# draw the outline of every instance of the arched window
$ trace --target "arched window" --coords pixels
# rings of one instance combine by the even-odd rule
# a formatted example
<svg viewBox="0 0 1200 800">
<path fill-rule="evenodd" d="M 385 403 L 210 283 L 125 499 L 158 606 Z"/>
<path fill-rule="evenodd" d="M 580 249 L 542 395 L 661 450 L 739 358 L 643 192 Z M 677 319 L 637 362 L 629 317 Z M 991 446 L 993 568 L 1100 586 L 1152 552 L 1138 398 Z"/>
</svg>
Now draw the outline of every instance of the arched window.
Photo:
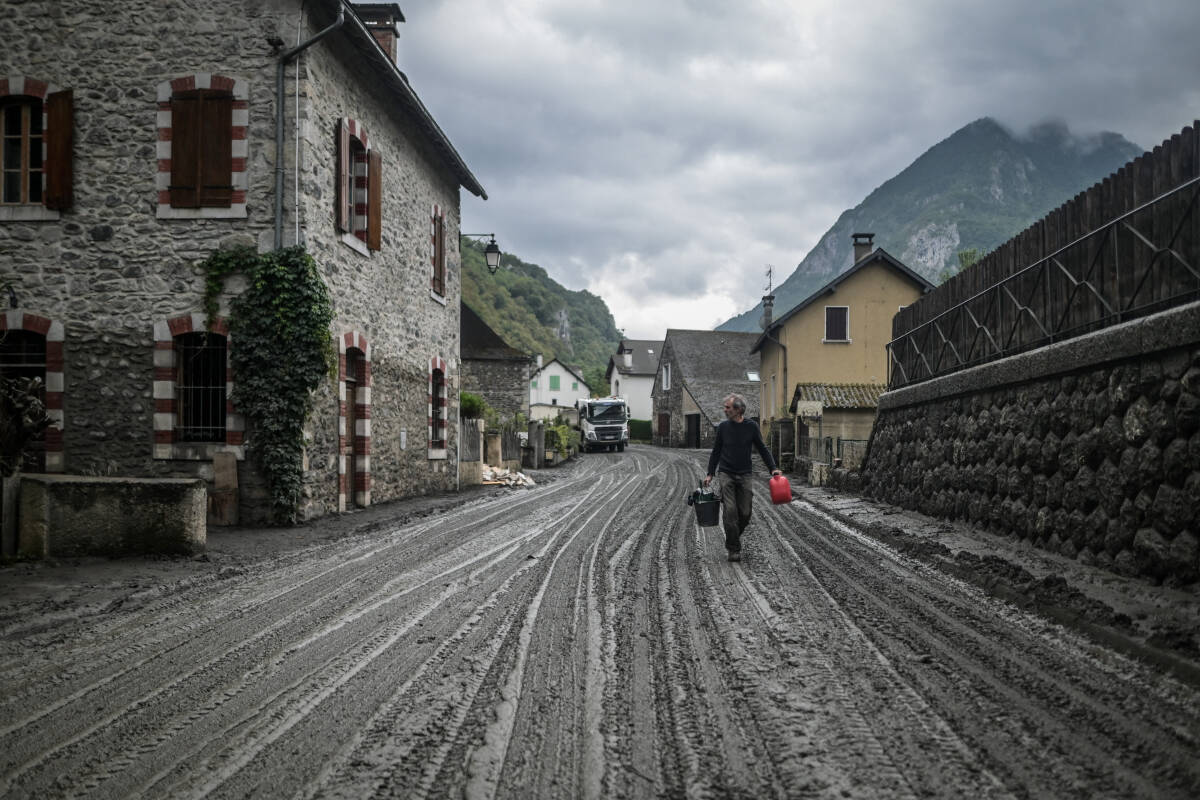
<svg viewBox="0 0 1200 800">
<path fill-rule="evenodd" d="M 45 403 L 46 365 L 46 337 L 38 332 L 18 329 L 0 332 L 0 377 L 7 379 L 19 378 L 38 378 L 41 383 L 39 394 L 41 400 Z M 42 431 L 27 450 L 22 461 L 21 468 L 28 472 L 43 472 L 45 468 L 45 435 Z"/>
<path fill-rule="evenodd" d="M 175 336 L 176 394 L 175 442 L 226 442 L 226 400 L 227 378 L 225 337 L 211 332 L 191 332 Z"/>
<path fill-rule="evenodd" d="M 444 449 L 446 445 L 446 435 L 445 376 L 443 371 L 435 368 L 432 373 L 432 398 L 430 426 L 431 430 L 430 449 Z"/>
</svg>

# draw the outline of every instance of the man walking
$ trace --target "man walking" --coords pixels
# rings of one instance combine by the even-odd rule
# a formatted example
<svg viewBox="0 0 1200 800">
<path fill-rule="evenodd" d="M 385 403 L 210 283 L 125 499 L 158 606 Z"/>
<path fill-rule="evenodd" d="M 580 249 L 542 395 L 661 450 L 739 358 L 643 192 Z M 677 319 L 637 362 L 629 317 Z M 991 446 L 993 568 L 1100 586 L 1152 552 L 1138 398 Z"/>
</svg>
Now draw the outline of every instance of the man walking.
<svg viewBox="0 0 1200 800">
<path fill-rule="evenodd" d="M 756 448 L 762 459 L 773 475 L 781 474 L 772 455 L 762 440 L 758 424 L 744 418 L 747 403 L 741 395 L 733 394 L 724 399 L 724 411 L 727 418 L 717 426 L 715 443 L 709 459 L 704 485 L 709 485 L 718 468 L 722 475 L 720 490 L 725 541 L 729 562 L 741 561 L 741 536 L 749 522 L 752 510 L 752 462 L 751 445 Z"/>
</svg>

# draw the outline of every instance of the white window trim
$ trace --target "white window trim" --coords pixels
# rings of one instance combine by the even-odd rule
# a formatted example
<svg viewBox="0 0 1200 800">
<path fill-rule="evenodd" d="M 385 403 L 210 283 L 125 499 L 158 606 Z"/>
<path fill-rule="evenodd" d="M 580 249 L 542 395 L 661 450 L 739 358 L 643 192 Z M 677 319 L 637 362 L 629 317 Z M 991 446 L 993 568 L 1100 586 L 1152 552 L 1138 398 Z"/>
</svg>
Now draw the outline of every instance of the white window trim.
<svg viewBox="0 0 1200 800">
<path fill-rule="evenodd" d="M 164 192 L 169 192 L 170 176 L 172 112 L 162 104 L 169 104 L 175 91 L 174 82 L 191 80 L 193 89 L 210 89 L 212 84 L 213 73 L 192 73 L 161 82 L 156 87 L 157 110 L 156 119 L 159 136 L 156 146 L 156 157 L 159 164 L 155 179 L 155 186 L 158 197 L 156 208 L 156 219 L 244 219 L 248 217 L 247 201 L 233 202 L 227 207 L 174 208 L 164 196 Z M 232 125 L 235 137 L 240 129 L 243 138 L 233 138 L 231 144 L 234 167 L 231 173 L 231 182 L 235 195 L 240 192 L 244 196 L 249 194 L 249 182 L 246 170 L 249 162 L 249 109 L 238 107 L 249 102 L 248 83 L 246 79 L 229 76 L 216 75 L 217 79 L 233 81 L 231 90 L 235 106 L 232 113 Z"/>
<path fill-rule="evenodd" d="M 823 343 L 836 343 L 840 344 L 847 343 L 851 343 L 853 339 L 849 336 L 850 330 L 850 306 L 825 306 L 824 332 L 822 340 Z M 846 330 L 847 336 L 843 339 L 828 339 L 828 309 L 843 308 L 846 310 Z"/>
<path fill-rule="evenodd" d="M 347 246 L 351 249 L 364 256 L 370 257 L 371 253 L 366 243 L 351 233 L 343 232 L 339 234 L 339 239 L 341 243 Z"/>
</svg>

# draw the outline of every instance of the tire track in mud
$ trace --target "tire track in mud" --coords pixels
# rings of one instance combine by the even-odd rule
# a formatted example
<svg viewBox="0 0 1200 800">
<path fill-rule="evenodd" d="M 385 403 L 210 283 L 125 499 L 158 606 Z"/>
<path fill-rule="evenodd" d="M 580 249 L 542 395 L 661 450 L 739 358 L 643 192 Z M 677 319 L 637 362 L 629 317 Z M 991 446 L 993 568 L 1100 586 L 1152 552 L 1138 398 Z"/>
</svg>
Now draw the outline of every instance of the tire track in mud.
<svg viewBox="0 0 1200 800">
<path fill-rule="evenodd" d="M 53 750 L 41 752 L 42 759 L 46 760 L 57 751 L 85 741 L 87 737 L 104 728 L 111 728 L 115 720 L 121 717 L 132 715 L 140 717 L 148 716 L 154 712 L 154 708 L 146 708 L 149 697 L 133 695 L 121 698 L 111 705 L 115 710 L 106 718 L 99 720 L 83 731 L 77 732 L 64 742 L 59 742 Z M 230 650 L 216 658 L 212 659 L 200 667 L 181 677 L 173 676 L 174 680 L 164 683 L 162 677 L 140 675 L 139 685 L 157 685 L 151 695 L 163 694 L 167 689 L 180 684 L 209 668 L 219 665 L 228 658 Z M 27 747 L 35 737 L 31 736 L 30 725 L 34 722 L 52 711 L 62 711 L 62 704 L 57 704 L 33 720 L 27 720 L 14 726 L 10 732 L 18 730 L 25 735 L 19 741 Z M 268 626 L 257 634 L 256 638 L 261 637 L 263 633 L 281 627 L 281 623 L 301 619 L 302 615 L 292 609 L 285 609 L 285 616 Z M 304 586 L 293 589 L 289 589 L 263 602 L 255 604 L 260 608 L 270 608 L 271 600 L 278 602 L 280 597 L 302 593 Z M 325 595 L 311 601 L 300 610 L 311 610 L 342 590 L 342 586 L 337 586 Z M 5 777 L 9 783 L 21 777 L 21 773 L 31 766 L 28 762 L 24 768 L 16 769 L 6 768 Z M 134 751 L 131 757 L 103 759 L 109 766 L 136 759 L 141 751 Z M 195 721 L 196 714 L 194 710 L 178 724 L 184 729 L 190 728 Z M 237 691 L 219 692 L 220 698 L 215 705 L 222 705 L 227 700 L 238 695 Z M 365 557 L 378 555 L 382 549 L 366 546 L 366 556 L 359 556 L 354 559 L 360 561 Z M 129 668 L 144 673 L 147 662 L 154 661 L 153 657 L 137 664 Z M 219 687 L 212 686 L 195 693 L 202 697 L 210 694 Z M 336 618 L 338 613 L 347 614 L 347 608 L 342 608 L 339 612 L 327 613 L 324 618 L 332 617 Z M 97 776 L 92 775 L 83 778 L 84 785 L 90 785 Z M 160 735 L 150 741 L 151 747 L 158 747 Z M 104 684 L 91 686 L 83 695 L 98 688 L 104 688 Z M 249 650 L 244 643 L 237 651 L 242 652 Z M 205 650 L 202 643 L 196 650 L 201 653 Z M 92 761 L 96 761 L 94 752 L 90 752 L 89 756 Z M 502 508 L 501 512 L 493 512 L 492 517 L 504 512 Z M 251 678 L 255 677 L 253 670 L 248 674 Z M 335 572 L 337 568 L 327 571 L 330 573 Z M 212 707 L 214 702 L 210 702 L 207 706 Z M 66 727 L 61 724 L 55 728 Z M 171 705 L 165 701 L 162 705 Z M 136 686 L 134 691 L 141 691 Z M 468 521 L 472 525 L 476 524 L 472 521 Z M 461 569 L 460 565 L 455 569 Z M 89 749 L 94 751 L 95 747 Z M 203 705 L 200 710 L 204 710 Z M 111 771 L 106 767 L 106 771 Z"/>
<path fill-rule="evenodd" d="M 49 631 L 24 630 L 5 642 L 0 678 L 13 676 L 19 696 L 0 699 L 0 794 L 47 797 L 324 797 L 503 798 L 1056 796 L 1195 796 L 1194 744 L 1200 740 L 1197 693 L 943 575 L 802 505 L 770 506 L 762 480 L 742 564 L 726 563 L 719 528 L 699 528 L 683 498 L 695 486 L 706 453 L 632 447 L 623 454 L 587 455 L 550 485 L 247 566 L 243 574 Z M 34 664 L 48 666 L 44 684 L 17 674 Z"/>
<path fill-rule="evenodd" d="M 870 624 L 861 626 L 872 642 L 918 692 L 931 701 L 988 758 L 990 768 L 1009 784 L 1064 796 L 1159 794 L 1171 784 L 1194 793 L 1199 786 L 1195 761 L 1187 756 L 1200 732 L 1192 707 L 1180 707 L 1160 696 L 1151 713 L 1135 714 L 1124 688 L 1114 693 L 1113 678 L 1066 635 L 1045 622 L 1004 606 L 970 587 L 939 575 L 932 580 L 913 579 L 932 570 L 899 556 L 807 508 L 803 528 L 788 538 L 827 590 L 831 601 Z M 888 556 L 874 559 L 880 570 L 862 570 L 872 553 Z M 1042 746 L 1039 751 L 1028 752 L 1031 730 Z M 1081 726 L 1094 733 L 1080 737 Z"/>
</svg>

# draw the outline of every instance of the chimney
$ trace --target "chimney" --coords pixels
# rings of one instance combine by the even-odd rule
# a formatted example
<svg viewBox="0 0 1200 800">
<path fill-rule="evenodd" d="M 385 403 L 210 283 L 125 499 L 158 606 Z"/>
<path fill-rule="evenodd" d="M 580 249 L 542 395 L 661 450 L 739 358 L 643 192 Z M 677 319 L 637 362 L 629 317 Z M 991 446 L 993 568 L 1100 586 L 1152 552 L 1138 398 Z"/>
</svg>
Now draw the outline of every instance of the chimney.
<svg viewBox="0 0 1200 800">
<path fill-rule="evenodd" d="M 623 361 L 625 368 L 632 368 L 632 351 L 627 348 L 623 354 Z"/>
<path fill-rule="evenodd" d="M 769 328 L 773 321 L 773 305 L 775 297 L 773 294 L 762 297 L 763 314 L 761 320 L 761 326 L 765 331 Z"/>
<path fill-rule="evenodd" d="M 870 254 L 873 250 L 873 233 L 852 233 L 854 254 L 853 263 L 857 263 Z"/>
<path fill-rule="evenodd" d="M 394 64 L 398 64 L 399 25 L 405 21 L 399 5 L 394 3 L 355 3 L 353 7 L 355 12 L 362 20 L 375 39 Z"/>
<path fill-rule="evenodd" d="M 540 371 L 543 367 L 543 358 L 541 354 L 537 354 L 536 359 L 536 368 Z"/>
</svg>

